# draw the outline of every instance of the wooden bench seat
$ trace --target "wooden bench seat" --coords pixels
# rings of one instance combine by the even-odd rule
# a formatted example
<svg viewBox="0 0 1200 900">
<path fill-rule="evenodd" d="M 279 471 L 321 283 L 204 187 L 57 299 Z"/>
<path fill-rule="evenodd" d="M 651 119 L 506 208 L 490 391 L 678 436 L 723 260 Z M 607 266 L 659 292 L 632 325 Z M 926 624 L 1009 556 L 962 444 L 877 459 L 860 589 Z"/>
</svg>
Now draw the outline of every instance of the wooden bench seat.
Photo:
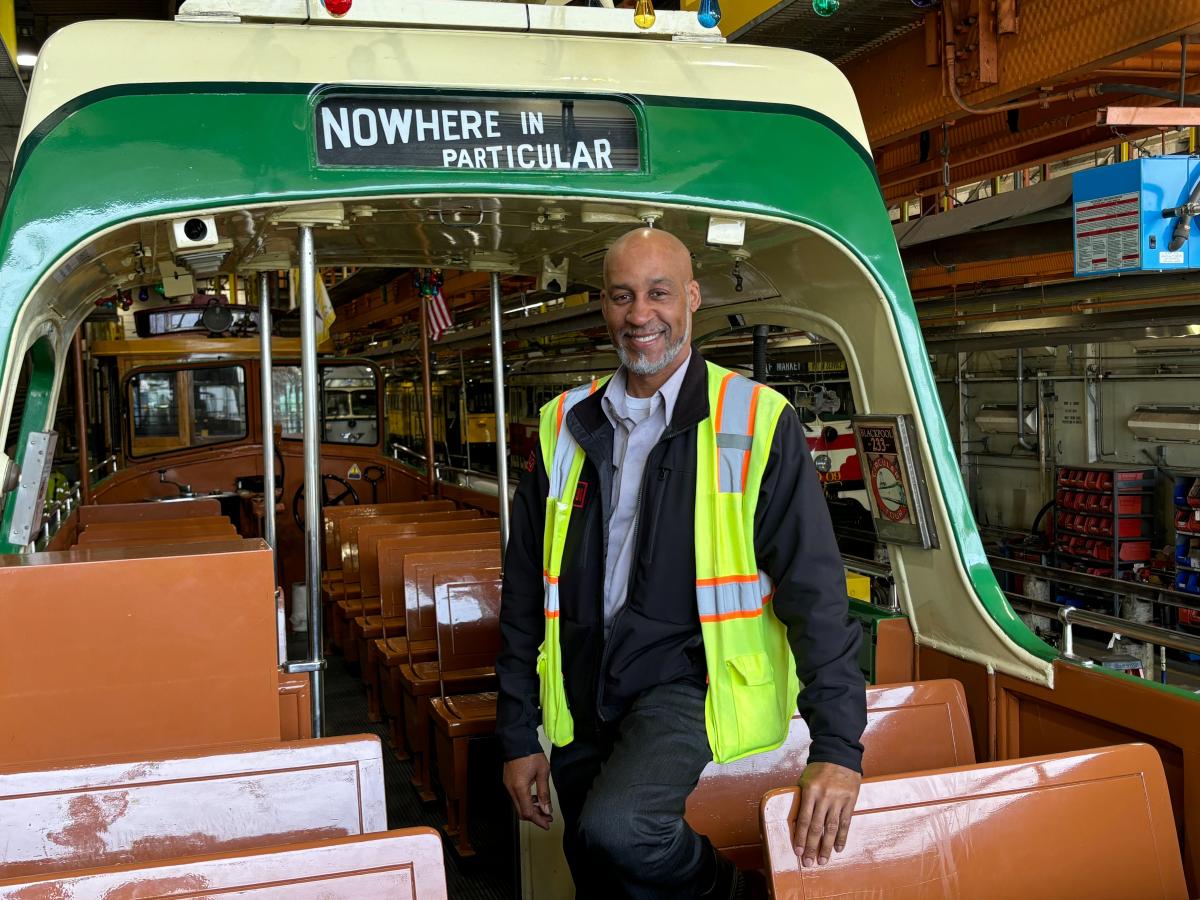
<svg viewBox="0 0 1200 900">
<path fill-rule="evenodd" d="M 360 539 L 363 532 L 376 535 L 385 533 L 390 526 L 449 524 L 457 522 L 479 520 L 477 510 L 465 511 L 445 511 L 430 513 L 411 513 L 372 517 L 350 518 L 341 522 L 343 568 L 344 580 L 341 586 L 341 595 L 333 598 L 331 629 L 331 640 L 334 646 L 343 652 L 352 664 L 357 660 L 350 657 L 354 650 L 350 645 L 349 622 L 365 612 L 378 612 L 378 591 L 373 558 L 367 561 L 368 575 L 367 584 L 363 585 L 363 574 L 360 565 Z M 404 529 L 398 529 L 397 533 L 404 534 Z"/>
<path fill-rule="evenodd" d="M 971 900 L 1063 900 L 1068 897 L 1095 900 L 1184 900 L 1188 896 L 1162 761 L 1149 745 L 1129 745 L 864 780 L 845 848 L 824 866 L 801 867 L 791 840 L 799 791 L 793 788 L 771 791 L 762 800 L 762 826 L 773 895 L 777 900 L 887 896 L 891 900 L 924 900 L 931 897 Z"/>
<path fill-rule="evenodd" d="M 278 626 L 272 553 L 262 540 L 204 541 L 184 546 L 176 539 L 164 546 L 83 549 L 0 557 L 0 717 L 5 734 L 0 743 L 0 765 L 36 765 L 58 760 L 113 754 L 158 754 L 181 748 L 279 738 Z M 46 603 L 28 603 L 30 597 L 49 598 Z"/>
<path fill-rule="evenodd" d="M 447 832 L 456 838 L 454 845 L 461 857 L 475 854 L 469 839 L 468 790 L 469 743 L 470 739 L 495 733 L 497 693 L 493 691 L 459 694 L 452 691 L 443 676 L 447 672 L 468 672 L 493 668 L 501 647 L 499 623 L 502 582 L 498 568 L 478 571 L 472 581 L 455 581 L 452 575 L 440 573 L 433 578 L 437 624 L 437 673 L 439 692 L 431 700 L 432 735 L 439 776 L 446 798 Z"/>
<path fill-rule="evenodd" d="M 220 501 L 210 497 L 166 502 L 142 502 L 107 504 L 87 504 L 79 507 L 79 525 L 82 529 L 95 524 L 121 522 L 156 521 L 221 515 Z"/>
<path fill-rule="evenodd" d="M 493 533 L 400 540 L 389 539 L 381 543 L 381 569 L 385 565 L 384 554 L 402 554 L 397 568 L 402 577 L 406 635 L 410 641 L 436 640 L 437 634 L 432 582 L 437 574 L 458 574 L 461 581 L 473 580 L 472 572 L 481 567 L 480 557 L 466 557 L 465 550 L 491 551 L 494 556 L 482 557 L 484 566 L 498 567 L 500 563 L 499 534 Z M 438 691 L 437 666 L 409 660 L 387 670 L 391 679 L 388 688 L 393 694 L 390 703 L 393 742 L 398 754 L 411 754 L 413 772 L 412 782 L 423 800 L 434 800 L 429 775 L 428 699 Z M 455 693 L 489 690 L 494 686 L 494 666 L 482 672 L 442 673 L 442 680 L 452 685 Z M 444 542 L 452 538 L 462 543 L 447 546 Z"/>
<path fill-rule="evenodd" d="M 300 843 L 266 849 L 232 851 L 147 864 L 128 864 L 56 875 L 33 876 L 0 881 L 0 900 L 113 900 L 136 897 L 145 900 L 176 897 L 286 898 L 290 900 L 363 900 L 368 897 L 395 900 L 447 900 L 441 841 L 436 831 L 428 828 L 414 828 L 375 834 Z"/>
<path fill-rule="evenodd" d="M 408 635 L 406 592 L 416 584 L 405 579 L 405 548 L 414 554 L 454 550 L 453 563 L 462 568 L 499 566 L 499 534 L 489 533 L 480 540 L 477 534 L 457 535 L 439 540 L 411 539 L 406 543 L 394 545 L 390 538 L 386 541 L 387 557 L 380 557 L 380 575 L 385 587 L 381 588 L 381 608 L 396 615 L 381 615 L 384 636 L 369 643 L 367 665 L 374 668 L 374 680 L 368 680 L 368 703 L 372 686 L 377 693 L 379 710 L 388 718 L 393 747 L 398 759 L 409 760 L 408 745 L 403 726 L 402 686 L 398 670 L 401 665 L 432 660 L 436 657 L 436 621 L 425 622 L 414 638 Z M 431 597 L 434 567 L 430 566 L 421 576 L 428 581 L 428 590 Z"/>
<path fill-rule="evenodd" d="M 407 523 L 399 525 L 383 525 L 360 529 L 359 535 L 360 547 L 371 546 L 375 554 L 366 558 L 373 564 L 374 572 L 370 579 L 365 571 L 361 575 L 362 592 L 360 601 L 363 612 L 352 617 L 347 606 L 347 643 L 343 650 L 349 662 L 365 662 L 367 643 L 384 635 L 384 623 L 379 600 L 377 550 L 378 541 L 386 537 L 420 537 L 442 535 L 499 533 L 499 520 L 495 518 L 476 518 L 459 521 L 424 523 Z M 369 669 L 363 666 L 364 680 L 370 681 Z M 395 620 L 392 627 L 403 628 L 403 622 Z"/>
<path fill-rule="evenodd" d="M 64 762 L 49 770 L 0 768 L 0 879 L 201 854 L 385 831 L 387 822 L 380 744 L 375 736 L 354 736 L 292 742 L 237 745 L 153 758 L 139 757 L 99 762 Z"/>
<path fill-rule="evenodd" d="M 867 688 L 867 723 L 862 739 L 864 748 L 863 771 L 866 777 L 964 765 L 976 762 L 964 690 L 959 682 L 947 679 Z M 806 764 L 811 740 L 805 721 L 797 714 L 792 720 L 784 745 L 775 750 L 723 765 L 711 763 L 702 772 L 699 783 L 687 801 L 685 818 L 694 829 L 708 836 L 714 845 L 743 869 L 759 869 L 763 860 L 759 827 L 759 801 L 768 790 L 796 784 Z"/>
<path fill-rule="evenodd" d="M 133 545 L 198 536 L 207 536 L 211 539 L 237 539 L 239 535 L 234 526 L 227 518 L 219 516 L 205 518 L 177 519 L 143 522 L 121 523 L 109 523 L 87 526 L 77 536 L 75 547 Z"/>
</svg>

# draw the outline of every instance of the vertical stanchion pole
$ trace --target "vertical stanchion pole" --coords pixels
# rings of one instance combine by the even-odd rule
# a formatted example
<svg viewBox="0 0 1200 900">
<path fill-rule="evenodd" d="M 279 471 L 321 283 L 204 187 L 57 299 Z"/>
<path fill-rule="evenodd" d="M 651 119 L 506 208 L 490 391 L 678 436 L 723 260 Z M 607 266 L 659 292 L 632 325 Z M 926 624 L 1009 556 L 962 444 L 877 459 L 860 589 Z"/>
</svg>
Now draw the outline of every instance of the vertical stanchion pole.
<svg viewBox="0 0 1200 900">
<path fill-rule="evenodd" d="M 429 495 L 434 497 L 438 496 L 438 483 L 435 463 L 434 448 L 430 349 L 429 335 L 428 299 L 423 295 L 420 299 L 420 319 L 422 366 L 422 382 L 424 409 L 423 424 L 425 435 L 426 478 Z"/>
<path fill-rule="evenodd" d="M 496 429 L 496 447 L 498 502 L 502 548 L 506 548 L 509 535 L 508 456 L 505 403 L 505 383 L 503 361 L 502 322 L 500 277 L 497 272 L 491 274 L 491 307 L 494 408 Z"/>
<path fill-rule="evenodd" d="M 74 379 L 74 397 L 79 459 L 80 505 L 90 504 L 91 494 L 86 407 L 85 372 L 82 350 L 82 333 L 83 325 L 81 324 L 73 339 L 72 348 Z"/>
<path fill-rule="evenodd" d="M 269 274 L 263 271 L 259 277 L 260 309 L 260 355 L 261 417 L 263 458 L 264 514 L 265 538 L 277 558 L 276 528 L 274 490 L 275 486 L 273 412 L 273 362 L 271 337 L 272 323 L 270 303 Z"/>
<path fill-rule="evenodd" d="M 299 229 L 300 243 L 300 301 L 304 435 L 303 440 L 304 464 L 306 591 L 308 610 L 309 662 L 311 666 L 312 730 L 314 739 L 324 735 L 323 710 L 322 632 L 320 587 L 321 505 L 319 397 L 316 337 L 315 285 L 316 271 L 312 226 L 302 224 Z"/>
</svg>

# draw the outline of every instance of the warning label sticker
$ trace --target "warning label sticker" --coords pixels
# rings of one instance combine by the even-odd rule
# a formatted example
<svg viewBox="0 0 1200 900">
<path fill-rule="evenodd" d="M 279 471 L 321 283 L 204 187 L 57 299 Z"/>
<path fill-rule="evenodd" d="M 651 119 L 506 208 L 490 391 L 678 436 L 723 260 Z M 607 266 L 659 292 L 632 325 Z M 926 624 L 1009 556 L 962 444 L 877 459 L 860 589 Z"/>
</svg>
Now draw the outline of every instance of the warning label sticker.
<svg viewBox="0 0 1200 900">
<path fill-rule="evenodd" d="M 1124 194 L 1078 202 L 1074 205 L 1076 272 L 1082 274 L 1106 271 L 1136 269 L 1141 267 L 1140 238 L 1140 213 L 1138 192 Z"/>
</svg>

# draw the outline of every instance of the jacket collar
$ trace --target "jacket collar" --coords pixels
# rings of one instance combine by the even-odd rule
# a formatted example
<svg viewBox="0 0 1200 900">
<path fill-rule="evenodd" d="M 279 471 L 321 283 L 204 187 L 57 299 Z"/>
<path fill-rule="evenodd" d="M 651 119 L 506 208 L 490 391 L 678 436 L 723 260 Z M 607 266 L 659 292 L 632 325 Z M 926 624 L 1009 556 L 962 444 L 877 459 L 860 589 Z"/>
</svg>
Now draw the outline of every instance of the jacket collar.
<svg viewBox="0 0 1200 900">
<path fill-rule="evenodd" d="M 710 415 L 708 396 L 707 365 L 700 353 L 694 347 L 688 360 L 687 367 L 671 421 L 663 437 L 692 428 Z M 592 434 L 611 426 L 602 406 L 603 390 L 597 390 L 576 404 L 567 416 L 567 424 L 578 440 L 581 436 L 579 430 Z"/>
</svg>

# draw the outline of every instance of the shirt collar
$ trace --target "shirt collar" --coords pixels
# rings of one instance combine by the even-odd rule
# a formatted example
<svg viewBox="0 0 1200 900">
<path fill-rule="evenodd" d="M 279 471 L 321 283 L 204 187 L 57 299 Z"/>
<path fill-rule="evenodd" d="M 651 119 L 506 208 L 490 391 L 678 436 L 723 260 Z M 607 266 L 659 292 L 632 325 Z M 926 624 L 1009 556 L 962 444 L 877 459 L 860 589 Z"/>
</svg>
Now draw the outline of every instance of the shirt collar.
<svg viewBox="0 0 1200 900">
<path fill-rule="evenodd" d="M 607 384 L 602 400 L 604 411 L 615 426 L 615 418 L 628 419 L 625 403 L 627 378 L 626 368 L 622 365 Z M 690 346 L 684 346 L 687 353 L 682 362 L 668 380 L 659 389 L 654 396 L 661 399 L 664 405 L 664 421 L 669 426 L 672 420 L 675 407 L 689 364 L 691 350 Z"/>
</svg>

